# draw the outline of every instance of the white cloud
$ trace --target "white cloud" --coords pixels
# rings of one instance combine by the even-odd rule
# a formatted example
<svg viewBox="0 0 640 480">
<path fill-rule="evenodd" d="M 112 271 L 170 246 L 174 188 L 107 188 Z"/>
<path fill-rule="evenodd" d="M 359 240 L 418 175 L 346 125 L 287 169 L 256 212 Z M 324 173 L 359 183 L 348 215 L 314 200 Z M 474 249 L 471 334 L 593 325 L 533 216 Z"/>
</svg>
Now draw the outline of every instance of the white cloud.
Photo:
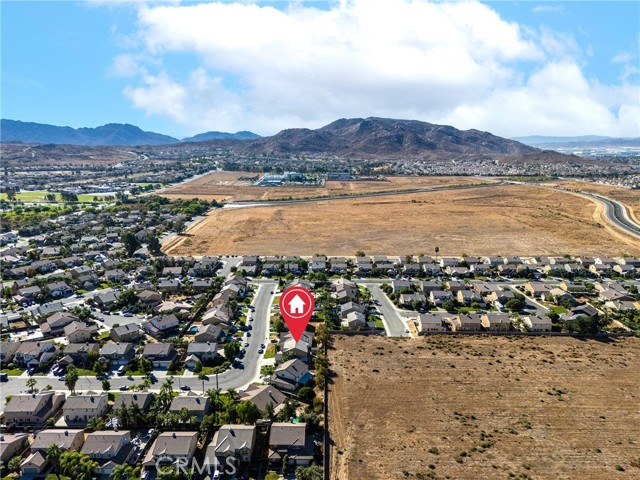
<svg viewBox="0 0 640 480">
<path fill-rule="evenodd" d="M 210 3 L 175 6 L 139 6 L 136 35 L 142 46 L 137 54 L 128 53 L 115 59 L 113 70 L 124 75 L 134 74 L 139 80 L 125 89 L 125 95 L 148 114 L 168 116 L 193 133 L 206 129 L 231 130 L 250 129 L 266 135 L 293 126 L 317 127 L 341 117 L 377 115 L 431 121 L 448 120 L 453 126 L 484 129 L 503 135 L 542 133 L 564 134 L 583 126 L 581 133 L 610 133 L 637 130 L 637 122 L 627 122 L 639 102 L 613 89 L 608 91 L 606 104 L 596 96 L 595 87 L 586 80 L 577 64 L 581 51 L 574 38 L 544 28 L 536 33 L 503 20 L 489 6 L 476 2 L 430 2 L 426 0 L 343 0 L 324 11 L 311 4 L 292 4 L 283 9 L 251 3 Z M 195 55 L 200 65 L 183 77 L 160 64 L 164 57 L 183 54 Z M 522 66 L 537 66 L 535 73 L 527 75 Z"/>
<path fill-rule="evenodd" d="M 532 11 L 536 13 L 552 13 L 559 12 L 563 11 L 563 6 L 561 5 L 539 5 L 534 7 L 533 7 Z"/>
</svg>

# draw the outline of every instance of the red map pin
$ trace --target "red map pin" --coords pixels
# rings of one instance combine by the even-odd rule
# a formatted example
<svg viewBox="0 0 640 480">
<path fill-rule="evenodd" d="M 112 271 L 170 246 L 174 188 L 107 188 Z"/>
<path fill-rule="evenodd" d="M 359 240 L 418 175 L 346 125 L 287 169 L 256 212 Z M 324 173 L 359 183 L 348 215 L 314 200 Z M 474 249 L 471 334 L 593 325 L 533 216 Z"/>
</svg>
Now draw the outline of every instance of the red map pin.
<svg viewBox="0 0 640 480">
<path fill-rule="evenodd" d="M 289 288 L 284 291 L 279 300 L 280 312 L 295 341 L 298 342 L 306 328 L 313 313 L 315 305 L 314 297 L 311 292 L 304 288 L 299 286 L 295 286 Z"/>
</svg>

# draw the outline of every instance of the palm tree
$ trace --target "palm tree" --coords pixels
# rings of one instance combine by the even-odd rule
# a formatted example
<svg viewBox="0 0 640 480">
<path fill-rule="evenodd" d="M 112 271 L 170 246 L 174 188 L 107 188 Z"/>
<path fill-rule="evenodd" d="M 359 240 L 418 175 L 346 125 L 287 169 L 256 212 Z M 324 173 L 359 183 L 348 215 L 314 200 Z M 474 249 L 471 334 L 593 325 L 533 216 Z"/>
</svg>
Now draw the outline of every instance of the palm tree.
<svg viewBox="0 0 640 480">
<path fill-rule="evenodd" d="M 103 429 L 105 425 L 105 423 L 101 418 L 97 417 L 92 417 L 94 418 L 89 419 L 87 423 L 87 429 L 91 429 L 93 431 L 98 431 Z"/>
<path fill-rule="evenodd" d="M 79 377 L 77 369 L 74 365 L 70 365 L 67 369 L 65 376 L 65 384 L 72 394 L 75 394 L 75 388 L 77 381 Z"/>
<path fill-rule="evenodd" d="M 26 385 L 29 389 L 29 393 L 34 393 L 35 385 L 36 387 L 37 382 L 35 378 L 31 378 L 27 380 Z"/>
<path fill-rule="evenodd" d="M 63 452 L 60 446 L 56 444 L 52 444 L 47 448 L 46 455 L 46 459 L 52 464 L 52 468 L 58 479 L 60 479 L 60 458 Z"/>
</svg>

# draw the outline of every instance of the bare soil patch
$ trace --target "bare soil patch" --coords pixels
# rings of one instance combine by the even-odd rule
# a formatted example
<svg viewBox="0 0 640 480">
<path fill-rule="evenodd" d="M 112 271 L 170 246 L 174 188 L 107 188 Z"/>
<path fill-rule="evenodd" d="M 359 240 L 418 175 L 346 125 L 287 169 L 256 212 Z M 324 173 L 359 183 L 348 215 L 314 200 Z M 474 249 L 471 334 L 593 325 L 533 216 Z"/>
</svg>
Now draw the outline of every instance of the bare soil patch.
<svg viewBox="0 0 640 480">
<path fill-rule="evenodd" d="M 248 178 L 257 177 L 258 173 L 248 172 L 215 172 L 166 190 L 162 194 L 170 199 L 183 198 L 198 198 L 210 200 L 243 201 L 259 201 L 279 199 L 334 196 L 338 195 L 426 188 L 451 185 L 464 185 L 490 182 L 473 177 L 401 177 L 389 177 L 380 181 L 367 180 L 363 181 L 327 181 L 323 187 L 254 187 Z"/>
<path fill-rule="evenodd" d="M 219 209 L 211 212 L 207 218 L 187 232 L 189 236 L 171 245 L 165 252 L 177 255 L 219 254 L 308 255 L 319 253 L 330 255 L 354 255 L 359 249 L 370 255 L 398 255 L 431 253 L 436 245 L 444 255 L 493 255 L 497 254 L 524 255 L 605 255 L 640 254 L 639 244 L 606 228 L 596 211 L 596 205 L 583 197 L 523 185 L 502 186 L 376 197 L 233 209 Z"/>
<path fill-rule="evenodd" d="M 416 339 L 390 339 L 382 337 L 336 336 L 329 354 L 331 368 L 335 373 L 329 392 L 329 429 L 332 442 L 331 479 L 519 478 L 542 479 L 640 478 L 640 386 L 637 373 L 640 366 L 640 339 L 622 338 L 606 342 L 565 337 L 539 337 L 435 336 Z"/>
</svg>

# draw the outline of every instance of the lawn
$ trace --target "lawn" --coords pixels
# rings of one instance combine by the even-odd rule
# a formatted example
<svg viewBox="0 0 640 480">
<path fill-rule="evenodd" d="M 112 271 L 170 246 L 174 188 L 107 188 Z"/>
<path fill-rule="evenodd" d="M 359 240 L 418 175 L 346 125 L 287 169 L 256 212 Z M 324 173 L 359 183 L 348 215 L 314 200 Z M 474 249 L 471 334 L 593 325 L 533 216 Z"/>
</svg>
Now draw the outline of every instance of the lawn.
<svg viewBox="0 0 640 480">
<path fill-rule="evenodd" d="M 88 369 L 77 368 L 77 372 L 79 376 L 95 376 L 96 374 L 97 373 L 93 371 Z"/>
<path fill-rule="evenodd" d="M 568 312 L 566 309 L 560 306 L 554 306 L 550 308 L 551 312 L 553 312 L 559 315 L 561 315 Z"/>
<path fill-rule="evenodd" d="M 0 373 L 5 373 L 10 376 L 19 376 L 23 374 L 24 372 L 24 370 L 16 369 L 2 369 L 4 370 L 0 370 Z"/>
<path fill-rule="evenodd" d="M 276 355 L 277 349 L 275 344 L 269 344 L 267 347 L 267 349 L 264 356 L 265 359 L 274 358 Z"/>
<path fill-rule="evenodd" d="M 28 191 L 24 192 L 16 193 L 16 199 L 20 201 L 29 203 L 44 202 L 45 196 L 52 192 L 42 191 Z M 97 195 L 91 194 L 81 194 L 77 196 L 80 203 L 100 203 L 105 202 L 102 200 L 94 201 L 94 195 L 101 199 L 105 196 L 98 194 Z M 6 200 L 7 197 L 6 193 L 0 193 L 0 200 Z M 61 202 L 62 200 L 59 194 L 56 194 L 56 201 Z M 116 197 L 107 197 L 107 201 L 114 201 Z"/>
</svg>

